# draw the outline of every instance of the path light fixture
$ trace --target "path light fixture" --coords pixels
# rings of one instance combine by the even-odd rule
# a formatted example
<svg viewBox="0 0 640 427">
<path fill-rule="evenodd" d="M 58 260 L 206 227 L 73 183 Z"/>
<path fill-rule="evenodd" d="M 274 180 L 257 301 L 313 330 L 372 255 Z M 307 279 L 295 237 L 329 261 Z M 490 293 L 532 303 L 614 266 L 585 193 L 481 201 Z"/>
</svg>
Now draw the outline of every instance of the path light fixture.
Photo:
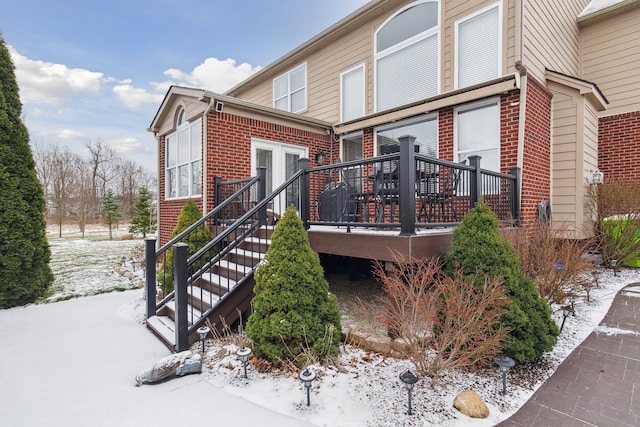
<svg viewBox="0 0 640 427">
<path fill-rule="evenodd" d="M 121 264 L 124 268 L 126 262 L 126 258 L 124 255 L 121 259 Z"/>
<path fill-rule="evenodd" d="M 237 350 L 236 354 L 241 360 L 243 365 L 244 373 L 244 378 L 247 378 L 247 366 L 249 355 L 251 354 L 252 350 L 243 346 L 241 349 Z"/>
<path fill-rule="evenodd" d="M 207 326 L 203 326 L 197 329 L 197 333 L 199 334 L 202 344 L 202 352 L 204 356 L 205 348 L 205 343 L 206 337 L 210 331 L 210 330 Z"/>
<path fill-rule="evenodd" d="M 399 377 L 403 384 L 404 384 L 407 391 L 408 401 L 408 415 L 412 415 L 412 401 L 411 403 L 412 391 L 414 385 L 419 379 L 418 375 L 413 373 L 409 370 L 406 370 L 399 375 Z"/>
<path fill-rule="evenodd" d="M 502 381 L 503 385 L 502 390 L 502 394 L 505 395 L 506 393 L 506 387 L 507 375 L 510 369 L 515 365 L 515 361 L 511 358 L 505 355 L 500 355 L 495 358 L 495 362 L 499 367 L 499 368 L 502 373 Z"/>
<path fill-rule="evenodd" d="M 565 323 L 566 319 L 572 311 L 570 306 L 569 306 L 566 305 L 561 307 L 562 311 L 563 318 L 562 321 L 560 328 L 560 332 L 562 333 Z"/>
<path fill-rule="evenodd" d="M 313 380 L 316 378 L 316 374 L 312 371 L 311 371 L 307 368 L 299 374 L 299 379 L 302 381 L 307 392 L 307 406 L 310 406 L 310 389 L 312 385 Z"/>
<path fill-rule="evenodd" d="M 614 273 L 614 276 L 617 276 L 617 272 L 616 270 L 617 264 L 617 260 L 615 259 L 611 259 L 610 262 L 612 268 Z"/>
</svg>

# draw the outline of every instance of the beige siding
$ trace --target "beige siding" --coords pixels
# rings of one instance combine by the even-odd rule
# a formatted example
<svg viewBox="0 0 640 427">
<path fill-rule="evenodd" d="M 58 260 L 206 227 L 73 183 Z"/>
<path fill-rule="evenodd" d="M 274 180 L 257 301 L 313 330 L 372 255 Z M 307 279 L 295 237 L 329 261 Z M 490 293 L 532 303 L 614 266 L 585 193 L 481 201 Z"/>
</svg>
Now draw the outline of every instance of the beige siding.
<svg viewBox="0 0 640 427">
<path fill-rule="evenodd" d="M 377 14 L 365 22 L 360 22 L 357 27 L 333 37 L 332 42 L 319 48 L 309 49 L 304 55 L 286 61 L 275 70 L 260 76 L 259 84 L 236 91 L 232 95 L 261 105 L 272 106 L 272 82 L 275 77 L 304 62 L 307 62 L 308 94 L 307 104 L 309 109 L 301 113 L 330 122 L 340 122 L 340 73 L 364 62 L 366 77 L 366 114 L 374 112 L 374 51 L 373 40 L 375 32 L 381 24 L 398 10 L 413 1 L 390 0 L 384 3 Z M 515 48 L 515 0 L 449 0 L 441 2 L 440 67 L 440 92 L 453 89 L 454 68 L 454 34 L 456 21 L 480 9 L 502 1 L 503 21 L 503 50 L 502 54 L 503 74 L 513 71 Z"/>
<path fill-rule="evenodd" d="M 545 68 L 575 76 L 580 76 L 580 42 L 577 18 L 579 14 L 589 2 L 589 0 L 564 0 L 560 1 L 540 0 L 523 0 L 523 63 L 536 78 L 543 80 Z"/>
<path fill-rule="evenodd" d="M 595 82 L 607 98 L 610 104 L 602 114 L 608 115 L 640 110 L 640 82 L 638 78 L 638 69 L 640 60 L 640 7 L 632 9 L 582 28 L 583 78 Z"/>
</svg>

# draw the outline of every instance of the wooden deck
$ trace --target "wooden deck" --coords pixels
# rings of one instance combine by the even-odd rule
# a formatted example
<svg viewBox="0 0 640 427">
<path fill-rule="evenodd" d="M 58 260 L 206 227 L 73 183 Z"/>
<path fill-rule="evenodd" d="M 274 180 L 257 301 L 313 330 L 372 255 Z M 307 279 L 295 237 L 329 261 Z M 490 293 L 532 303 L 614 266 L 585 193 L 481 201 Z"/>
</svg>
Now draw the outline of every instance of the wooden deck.
<svg viewBox="0 0 640 427">
<path fill-rule="evenodd" d="M 406 259 L 436 256 L 444 256 L 452 241 L 453 228 L 441 228 L 421 231 L 415 235 L 401 236 L 399 230 L 392 229 L 388 230 L 352 228 L 347 233 L 347 227 L 313 226 L 308 231 L 309 240 L 313 250 L 319 253 L 329 254 L 384 261 L 393 261 L 395 252 Z"/>
</svg>

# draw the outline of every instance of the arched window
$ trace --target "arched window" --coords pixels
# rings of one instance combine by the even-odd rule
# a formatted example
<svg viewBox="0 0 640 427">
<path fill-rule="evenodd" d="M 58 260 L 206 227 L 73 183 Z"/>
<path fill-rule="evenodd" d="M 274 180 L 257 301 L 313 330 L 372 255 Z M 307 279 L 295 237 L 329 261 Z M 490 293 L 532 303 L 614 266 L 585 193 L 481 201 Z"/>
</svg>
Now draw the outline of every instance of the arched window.
<svg viewBox="0 0 640 427">
<path fill-rule="evenodd" d="M 180 107 L 179 106 L 176 117 L 176 127 L 180 127 L 185 121 L 185 112 L 184 108 Z"/>
<path fill-rule="evenodd" d="M 184 107 L 179 107 L 176 113 L 176 130 L 165 138 L 166 151 L 165 156 L 165 195 L 166 199 L 197 196 L 202 194 L 202 119 L 197 119 L 190 123 L 186 119 Z"/>
<path fill-rule="evenodd" d="M 437 0 L 423 0 L 412 4 L 399 11 L 382 24 L 375 34 L 376 96 L 376 111 L 380 111 L 436 95 L 439 90 L 439 4 Z"/>
</svg>

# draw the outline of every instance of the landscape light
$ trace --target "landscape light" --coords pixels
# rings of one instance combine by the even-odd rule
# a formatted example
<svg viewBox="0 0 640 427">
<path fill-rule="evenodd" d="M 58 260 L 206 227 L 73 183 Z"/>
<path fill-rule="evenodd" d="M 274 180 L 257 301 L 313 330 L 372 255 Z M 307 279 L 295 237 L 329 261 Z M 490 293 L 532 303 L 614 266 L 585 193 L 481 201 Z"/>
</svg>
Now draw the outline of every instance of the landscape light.
<svg viewBox="0 0 640 427">
<path fill-rule="evenodd" d="M 244 378 L 247 378 L 247 368 L 248 358 L 251 353 L 251 349 L 249 348 L 245 348 L 244 345 L 241 349 L 237 350 L 236 354 L 241 360 L 243 364 L 244 372 Z"/>
<path fill-rule="evenodd" d="M 495 358 L 495 362 L 499 367 L 499 368 L 502 373 L 502 381 L 503 385 L 502 394 L 506 394 L 506 387 L 507 375 L 510 369 L 515 365 L 515 361 L 511 358 L 505 355 L 501 355 Z"/>
<path fill-rule="evenodd" d="M 614 275 L 615 276 L 617 276 L 616 268 L 617 266 L 617 261 L 616 259 L 612 259 L 610 262 L 613 269 Z"/>
<path fill-rule="evenodd" d="M 316 374 L 312 371 L 309 371 L 307 367 L 304 371 L 300 373 L 299 378 L 302 381 L 307 392 L 307 406 L 310 406 L 310 389 L 312 385 L 313 380 L 316 378 Z"/>
<path fill-rule="evenodd" d="M 405 386 L 407 390 L 408 402 L 408 415 L 412 415 L 412 410 L 411 397 L 413 388 L 415 383 L 419 380 L 418 376 L 409 370 L 407 370 L 399 375 L 400 380 L 402 381 Z"/>
<path fill-rule="evenodd" d="M 200 337 L 202 344 L 202 352 L 204 356 L 205 348 L 205 343 L 206 337 L 210 330 L 207 326 L 203 326 L 199 328 L 198 327 L 197 332 L 200 336 Z"/>
</svg>

